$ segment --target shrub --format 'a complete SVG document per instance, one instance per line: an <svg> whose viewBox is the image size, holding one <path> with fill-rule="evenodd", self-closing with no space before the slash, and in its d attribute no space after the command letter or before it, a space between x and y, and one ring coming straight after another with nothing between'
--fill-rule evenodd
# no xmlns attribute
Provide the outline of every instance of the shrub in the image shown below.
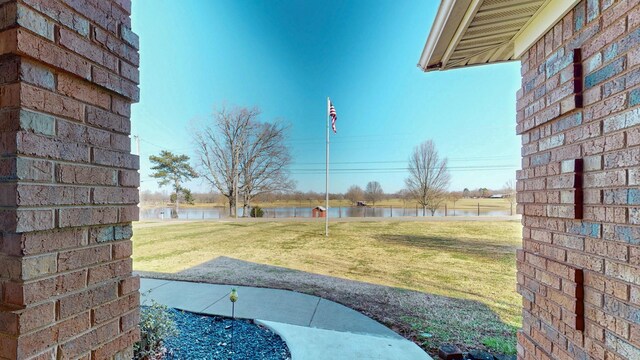
<svg viewBox="0 0 640 360"><path fill-rule="evenodd" d="M141 312L140 328L141 332L141 339L134 347L134 359L139 360L143 360L162 359L166 350L164 347L163 342L167 337L174 336L178 334L172 314L168 311L168 307L152 301L152 305L147 307L142 307Z"/></svg>
<svg viewBox="0 0 640 360"><path fill-rule="evenodd" d="M256 206L252 208L250 212L250 216L255 218L258 217L262 217L264 216L264 212L263 209L258 206Z"/></svg>

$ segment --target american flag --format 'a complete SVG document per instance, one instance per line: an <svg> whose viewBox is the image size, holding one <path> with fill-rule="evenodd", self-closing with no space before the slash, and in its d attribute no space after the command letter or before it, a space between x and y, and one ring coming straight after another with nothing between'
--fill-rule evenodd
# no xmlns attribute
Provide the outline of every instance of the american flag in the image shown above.
<svg viewBox="0 0 640 360"><path fill-rule="evenodd" d="M332 129L334 133L337 133L336 126L337 115L336 112L335 108L332 103L331 101L330 103L329 114L331 119L331 123Z"/></svg>

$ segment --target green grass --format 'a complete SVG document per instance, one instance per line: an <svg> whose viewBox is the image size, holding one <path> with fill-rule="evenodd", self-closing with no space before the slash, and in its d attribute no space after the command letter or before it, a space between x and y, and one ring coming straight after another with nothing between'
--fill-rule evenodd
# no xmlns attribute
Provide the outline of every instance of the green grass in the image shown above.
<svg viewBox="0 0 640 360"><path fill-rule="evenodd" d="M512 342L499 337L487 337L482 340L483 345L484 345L489 349L499 353L510 354L516 354L517 350L516 349L516 345Z"/></svg>
<svg viewBox="0 0 640 360"><path fill-rule="evenodd" d="M140 223L134 225L134 270L176 273L221 256L229 257L260 264L281 266L302 271L443 296L472 302L458 302L448 310L422 309L420 317L407 317L401 320L409 325L426 348L433 346L433 341L442 341L479 343L486 339L486 347L511 351L510 346L515 346L514 330L521 325L520 297L515 290L516 278L515 251L520 245L521 224L516 221L472 222L339 222L331 225L331 237L324 237L322 222L197 222L161 225ZM479 306L467 304L479 304L491 310L487 315L477 315ZM492 331L478 335L479 328Z"/></svg>

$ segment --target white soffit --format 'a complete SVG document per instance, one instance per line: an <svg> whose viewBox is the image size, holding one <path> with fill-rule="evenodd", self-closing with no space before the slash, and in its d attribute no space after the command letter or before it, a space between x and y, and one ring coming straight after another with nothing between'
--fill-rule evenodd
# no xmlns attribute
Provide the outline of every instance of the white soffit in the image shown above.
<svg viewBox="0 0 640 360"><path fill-rule="evenodd" d="M418 65L423 71L445 70L469 66L516 60L577 4L580 0L442 0Z"/></svg>

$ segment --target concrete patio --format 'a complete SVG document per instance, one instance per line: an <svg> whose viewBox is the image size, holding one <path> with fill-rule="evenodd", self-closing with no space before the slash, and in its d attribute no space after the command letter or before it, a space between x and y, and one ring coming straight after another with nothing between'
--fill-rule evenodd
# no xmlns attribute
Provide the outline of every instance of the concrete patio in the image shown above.
<svg viewBox="0 0 640 360"><path fill-rule="evenodd" d="M412 342L405 339L383 325L368 317L343 305L314 296L283 290L236 286L239 296L236 306L236 317L251 319L271 329L282 337L289 347L293 360L339 359L414 360L430 360L430 356ZM231 307L228 297L232 286L142 278L141 282L142 304L149 303L153 300L167 306L188 311L213 315L231 316Z"/></svg>

